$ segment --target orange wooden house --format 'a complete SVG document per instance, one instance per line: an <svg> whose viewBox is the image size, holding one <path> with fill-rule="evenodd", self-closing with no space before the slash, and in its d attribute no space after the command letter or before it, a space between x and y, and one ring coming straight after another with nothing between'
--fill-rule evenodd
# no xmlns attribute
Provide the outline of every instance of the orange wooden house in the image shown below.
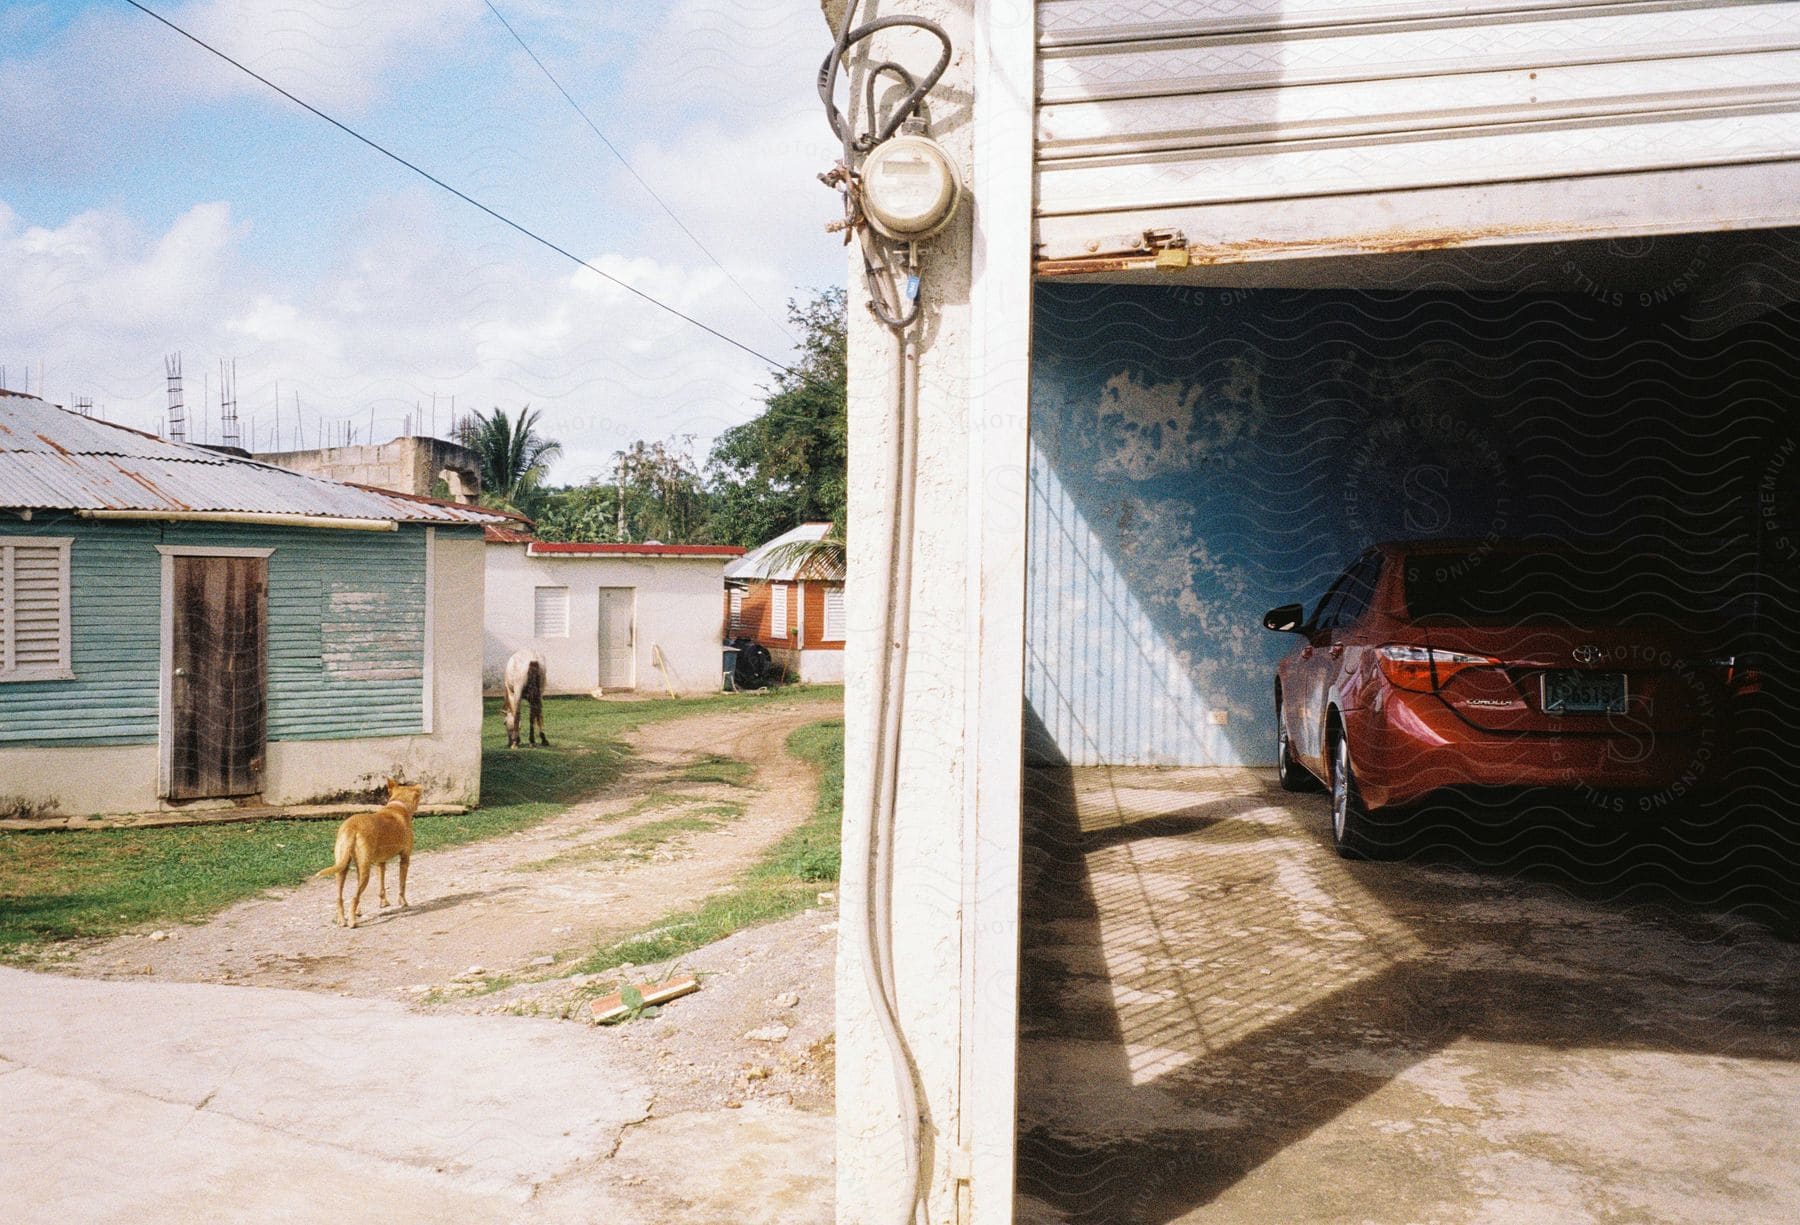
<svg viewBox="0 0 1800 1225"><path fill-rule="evenodd" d="M831 524L818 522L804 524L759 546L725 567L727 637L750 637L768 649L776 662L805 682L841 682L844 676L843 649L847 630L844 597L844 576L841 568L781 557L782 546L823 539Z"/></svg>

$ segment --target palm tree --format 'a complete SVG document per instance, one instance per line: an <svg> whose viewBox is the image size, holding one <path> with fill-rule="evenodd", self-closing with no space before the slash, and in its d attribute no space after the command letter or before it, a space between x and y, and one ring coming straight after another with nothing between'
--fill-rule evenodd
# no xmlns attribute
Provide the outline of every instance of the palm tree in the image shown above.
<svg viewBox="0 0 1800 1225"><path fill-rule="evenodd" d="M805 579L842 580L847 572L847 543L845 520L840 517L832 522L824 535L820 539L793 541L771 550L769 560L777 570L793 565L799 578Z"/></svg>
<svg viewBox="0 0 1800 1225"><path fill-rule="evenodd" d="M528 512L528 505L538 500L538 484L547 473L549 461L561 453L560 443L539 435L535 428L540 415L524 406L515 422L498 407L490 414L477 413L464 443L478 455L483 503Z"/></svg>

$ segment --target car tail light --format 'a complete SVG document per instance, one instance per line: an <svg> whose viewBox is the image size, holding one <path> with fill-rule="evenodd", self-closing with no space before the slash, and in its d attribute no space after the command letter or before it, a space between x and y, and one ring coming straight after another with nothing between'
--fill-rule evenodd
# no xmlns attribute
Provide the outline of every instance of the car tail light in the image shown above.
<svg viewBox="0 0 1800 1225"><path fill-rule="evenodd" d="M1383 674L1397 687L1414 692L1435 692L1457 673L1467 668L1500 666L1500 660L1487 656L1416 646L1388 645L1378 649L1377 654Z"/></svg>
<svg viewBox="0 0 1800 1225"><path fill-rule="evenodd" d="M1734 694L1741 695L1759 693L1761 688L1760 675L1741 658L1734 656L1722 656L1699 661L1702 666L1718 669L1726 685Z"/></svg>

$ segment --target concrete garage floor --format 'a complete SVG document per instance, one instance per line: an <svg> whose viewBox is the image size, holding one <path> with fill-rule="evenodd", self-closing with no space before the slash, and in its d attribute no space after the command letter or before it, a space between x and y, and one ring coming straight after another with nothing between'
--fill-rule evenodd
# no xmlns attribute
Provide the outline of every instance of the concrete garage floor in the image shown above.
<svg viewBox="0 0 1800 1225"><path fill-rule="evenodd" d="M1681 888L1681 857L1705 858L1696 846L1649 862L1606 846L1573 859L1523 825L1503 826L1506 861L1442 847L1401 863L1344 863L1329 848L1325 797L1285 795L1267 770L1060 770L1028 772L1023 1014L1021 1023L1019 1220L1026 1223L1305 1222L1751 1222L1800 1220L1800 950L1763 923L1725 913L1744 902L1736 877Z"/></svg>

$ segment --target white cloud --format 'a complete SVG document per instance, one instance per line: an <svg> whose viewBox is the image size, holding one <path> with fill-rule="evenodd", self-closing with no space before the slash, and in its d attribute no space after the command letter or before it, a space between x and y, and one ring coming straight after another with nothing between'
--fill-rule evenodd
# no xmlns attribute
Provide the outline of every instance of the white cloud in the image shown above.
<svg viewBox="0 0 1800 1225"><path fill-rule="evenodd" d="M558 480L605 472L612 452L635 439L694 433L699 445L758 410L768 366L425 186L363 199L360 212L304 249L245 248L254 217L229 201L196 201L170 223L150 229L132 219L130 201L28 225L0 204L0 364L46 363L52 399L89 395L115 418L152 429L163 417L163 353L183 352L192 418L223 357L238 359L240 415L268 434L279 383L285 442L292 444L296 392L309 424L326 415L387 436L437 393L440 428L454 394L458 410L531 404L564 447ZM688 0L670 7L648 35L638 12L517 0L500 6L578 98L609 92L624 103L589 113L749 293L749 301L601 149L554 141L537 161L525 154L556 123L569 123L576 140L592 138L475 0L392 5L366 0L195 0L173 12L299 94L348 113L375 97L389 75L469 34L471 20L489 22L479 46L504 63L518 106L422 116L417 122L451 150L435 168L529 224L542 210L532 193L579 200L599 173L595 201L633 251L580 248L596 267L777 358L785 356L783 301L809 287L842 281L843 250L822 226L838 212L837 198L813 179L836 153L811 84L827 36L813 0ZM0 68L0 110L20 91L41 101L39 147L65 159L105 157L132 114L198 98L228 104L253 82L166 48L146 56L144 18L103 12L79 17L47 52ZM51 87L69 57L93 54L79 97ZM0 175L36 155L16 143L0 155ZM544 230L568 246L582 227L562 222Z"/></svg>
<svg viewBox="0 0 1800 1225"><path fill-rule="evenodd" d="M830 40L816 0L680 0L642 18L650 27L630 32L636 56L621 62L617 14L604 5L574 8L513 0L501 7L614 145L755 302L747 337L760 343L784 344L784 303L799 287L841 282L845 263L839 243L823 227L841 214L840 198L816 180L841 155L817 96L813 77ZM598 171L606 204L642 217L644 239L661 256L706 267L710 261L570 111L568 151L578 182ZM515 95L523 99L548 94L555 109L563 105L537 67L521 53L511 58ZM614 105L597 102L592 81L613 82ZM743 302L740 290L726 282L722 293Z"/></svg>
<svg viewBox="0 0 1800 1225"><path fill-rule="evenodd" d="M380 202L370 213L380 215L305 294L288 292L246 266L237 248L245 229L222 203L197 204L161 234L144 234L116 212L84 213L55 228L27 227L0 213L0 317L14 321L0 337L0 363L47 368L49 397L63 403L89 395L115 420L153 430L164 416L163 354L182 351L190 419L215 420L218 360L237 359L241 418L254 419L267 445L277 384L290 446L297 393L312 438L321 417L347 421L365 433L373 410L377 437L389 436L437 392L442 427L453 394L459 409L532 405L542 410L545 430L565 443L558 476L570 480L605 471L612 452L633 439L693 433L701 443L756 411L767 368L614 285L544 254L508 249L500 259L461 242L432 200L414 193ZM725 299L723 278L713 268L601 254L594 265L682 310L705 313Z"/></svg>
<svg viewBox="0 0 1800 1225"><path fill-rule="evenodd" d="M121 4L86 9L60 32L27 54L0 57L0 113L8 116L8 140L0 143L0 173L74 173L140 137L156 123L191 104L254 96L275 99L268 89L140 12ZM185 4L151 5L179 26L315 105L350 116L358 113L393 83L464 37L486 11L480 0L192 0Z"/></svg>
<svg viewBox="0 0 1800 1225"><path fill-rule="evenodd" d="M359 111L381 91L386 77L459 42L487 11L480 0L250 0L196 0L173 13L172 20L266 77L327 110ZM265 88L221 64L219 72L194 77L195 91L253 92Z"/></svg>

